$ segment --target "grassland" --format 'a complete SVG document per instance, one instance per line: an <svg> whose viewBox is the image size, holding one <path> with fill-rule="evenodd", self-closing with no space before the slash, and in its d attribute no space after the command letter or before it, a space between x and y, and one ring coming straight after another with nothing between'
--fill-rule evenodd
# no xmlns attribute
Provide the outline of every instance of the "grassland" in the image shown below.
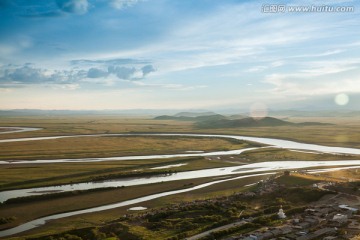
<svg viewBox="0 0 360 240"><path fill-rule="evenodd" d="M234 166L234 163L229 163L218 160L206 160L201 157L195 157L191 158L169 159L159 159L136 161L117 161L86 163L73 163L51 164L25 164L0 166L0 177L1 181L0 189L3 190L34 187L90 181L95 178L104 177L111 175L116 175L134 173L135 169L137 173L148 173L155 172L158 174L161 170L152 170L151 168L164 165L171 164L187 163L187 165L175 168L165 169L162 170L165 173L170 170L177 171L184 171L211 168L230 166Z"/></svg>
<svg viewBox="0 0 360 240"><path fill-rule="evenodd" d="M237 156L207 157L196 157L168 159L136 160L132 161L112 161L83 163L39 164L0 165L0 190L4 190L46 186L91 181L95 179L111 179L125 177L129 177L131 173L141 175L142 173L151 174L151 173L158 174L162 172L167 173L168 171L177 172L222 167L234 166L244 164L248 164L256 162L271 161L322 160L357 159L359 159L355 156L343 156L327 154L318 154L295 152L289 150L268 148L246 152ZM167 169L157 170L152 169L152 168L172 164L186 164L186 165Z"/></svg>
<svg viewBox="0 0 360 240"><path fill-rule="evenodd" d="M264 195L252 197L243 197L237 193L244 191L255 191L257 187L240 187L249 182L259 181L265 177L256 177L231 181L226 184L219 184L206 188L186 193L185 198L180 199L178 195L170 196L145 202L137 205L145 206L150 209L139 213L126 211L127 208L120 208L95 214L95 213L78 216L72 218L55 220L38 229L29 231L27 235L37 239L43 236L58 234L61 232L66 232L83 236L84 232L96 229L109 237L109 228L105 228L106 225L126 226L126 228L121 228L123 233L127 233L135 238L128 239L168 239L175 236L180 237L185 232L194 234L217 224L225 224L237 218L242 210L244 215L256 217L265 213L270 214L274 213L278 210L280 202L287 211L298 208L312 201L317 200L326 194L318 190L303 188L298 188L299 185L306 186L317 181L311 181L305 178L288 176L279 177L279 182L288 182L287 186L274 192ZM143 215L145 212L151 213L148 215ZM74 232L73 228L80 229ZM230 190L224 195L226 189ZM291 178L293 181L285 181ZM228 196L226 198L218 196ZM122 217L125 213L127 217ZM205 199L213 199L208 201Z"/></svg>
<svg viewBox="0 0 360 240"><path fill-rule="evenodd" d="M107 190L86 193L79 195L50 199L34 202L4 205L0 207L0 217L15 217L16 220L8 224L0 225L0 229L6 228L40 217L57 213L70 211L98 206L118 202L125 200L160 192L190 187L203 183L216 180L213 178L202 178L204 179L183 180L138 186ZM87 223L92 221L91 219L96 218L100 221L109 221L116 217L120 216L117 209L93 214L87 214L80 217L76 216L72 218L56 220L56 222L63 222L74 221L74 219L79 219L77 224ZM166 206L169 202L169 199L163 201L159 199L139 204L143 206L154 207ZM243 188L244 185L254 181L258 181L265 178L263 177L253 177L234 181L232 184L236 184ZM217 186L215 185L207 190L210 193L224 190L223 185ZM125 213L129 207L121 208L120 212ZM233 190L229 190L229 194L234 192ZM174 195L179 201L180 197ZM89 216L89 220L84 220ZM42 231L36 229L35 232ZM203 195L200 191L198 194Z"/></svg>
<svg viewBox="0 0 360 240"><path fill-rule="evenodd" d="M77 134L115 133L146 132L181 132L192 129L192 122L166 121L160 121L147 118L127 118L116 116L71 116L41 117L36 116L32 117L4 117L0 118L0 125L3 126L37 127L43 129L39 131L14 133L10 134L2 134L0 137L2 139L34 136L32 137L41 136L70 135Z"/></svg>
<svg viewBox="0 0 360 240"><path fill-rule="evenodd" d="M114 203L147 195L167 191L189 187L190 184L199 184L213 180L209 178L207 179L201 179L177 181L145 185L114 189L106 190L99 192L92 192L60 198L48 199L41 201L17 204L5 204L0 207L0 217L15 217L16 221L4 225L0 225L2 229L6 228L37 218L58 213L94 207L96 206Z"/></svg>
<svg viewBox="0 0 360 240"><path fill-rule="evenodd" d="M32 117L4 117L0 118L0 126L24 126L45 128L43 130L32 132L26 132L10 134L1 134L0 139L20 137L83 134L108 133L151 132L202 132L207 133L230 134L253 136L270 137L293 140L303 142L320 144L332 146L339 146L360 148L360 123L357 118L286 118L286 120L294 122L314 121L334 124L332 125L310 126L290 126L268 127L237 128L213 129L197 129L191 121L157 120L150 118L127 118L116 116L73 116L39 117L36 116Z"/></svg>
<svg viewBox="0 0 360 240"><path fill-rule="evenodd" d="M107 136L105 137L89 137L67 138L37 141L1 143L3 149L0 153L0 160L21 160L44 159L79 158L108 157L119 156L142 155L167 154L186 153L186 151L212 151L240 149L249 147L260 146L259 144L252 144L232 139L207 138L197 137L181 137L165 136L161 137L139 136L133 136L129 137L121 136Z"/></svg>
<svg viewBox="0 0 360 240"><path fill-rule="evenodd" d="M286 175L279 177L276 180L277 183L287 186L308 186L319 182L324 179L322 178L316 178L306 177L303 175L295 175L285 176Z"/></svg>
<svg viewBox="0 0 360 240"><path fill-rule="evenodd" d="M316 153L296 151L289 150L285 149L269 148L264 148L248 151L243 153L233 160L243 163L263 162L266 161L294 161L299 160L306 161L327 160L331 161L332 160L339 160L344 159L348 160L355 159L359 159L359 156L353 155L354 156L348 155L338 155L322 153Z"/></svg>
<svg viewBox="0 0 360 240"><path fill-rule="evenodd" d="M289 126L223 129L196 129L191 121L155 120L143 118L123 118L115 116L66 116L62 117L0 117L0 126L23 126L44 128L39 131L8 134L1 134L0 139L27 137L105 133L162 132L175 132L208 133L271 137L332 146L340 146L360 148L360 125L358 121L346 119L327 119L325 121L336 125L306 126ZM169 164L186 163L188 164L177 168L163 170L181 171L246 164L254 162L288 160L326 160L355 159L359 157L324 154L316 154L297 152L281 149L265 148L241 154L237 156L216 158L201 158L156 159L143 161L118 161L83 163L39 164L0 165L0 189L2 190L76 182L83 182L99 177L117 176L130 173L135 170L148 173L155 172L150 168ZM136 155L182 153L186 151L211 151L237 149L255 146L251 143L222 139L211 139L183 137L176 138L172 137L83 137L44 141L1 143L0 160L30 159L82 158ZM1 225L2 229L42 216L112 203L153 193L182 188L213 180L213 178L188 180L114 189L97 192L86 192L72 196L44 200L33 202L4 205L0 207L0 218L17 218L10 223ZM255 179L244 179L227 182L179 195L170 196L146 202L140 205L151 208L160 208L173 203L225 196L230 196L235 192L247 190L246 184L263 179L263 176ZM40 228L32 230L24 235L47 235L80 228L98 226L118 218L127 213L127 207L53 221ZM133 233L149 235L143 239L153 239L157 237L171 236L171 232L155 235L141 226L125 223ZM306 185L321 180L302 176L292 176L292 179L282 179L288 184ZM358 172L344 172L348 175L335 177L351 177L357 180ZM264 203L260 198L256 204L260 205Z"/></svg>
<svg viewBox="0 0 360 240"><path fill-rule="evenodd" d="M325 172L309 175L311 178L316 178L325 179L333 181L344 182L353 182L360 181L360 176L359 169L345 169L347 170L342 170Z"/></svg>

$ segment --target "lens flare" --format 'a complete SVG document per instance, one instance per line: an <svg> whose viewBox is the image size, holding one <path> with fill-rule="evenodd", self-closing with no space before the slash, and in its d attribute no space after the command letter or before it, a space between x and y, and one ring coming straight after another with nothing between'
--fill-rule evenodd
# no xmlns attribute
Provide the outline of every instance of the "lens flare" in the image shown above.
<svg viewBox="0 0 360 240"><path fill-rule="evenodd" d="M342 106L348 104L349 100L349 96L347 94L341 93L342 94L338 94L336 95L334 100L336 104Z"/></svg>

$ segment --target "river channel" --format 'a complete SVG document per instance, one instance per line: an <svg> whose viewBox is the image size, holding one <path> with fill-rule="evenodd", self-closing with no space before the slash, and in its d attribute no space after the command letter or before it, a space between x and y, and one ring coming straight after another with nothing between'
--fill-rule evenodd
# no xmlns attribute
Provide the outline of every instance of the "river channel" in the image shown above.
<svg viewBox="0 0 360 240"><path fill-rule="evenodd" d="M150 195L109 205L53 215L34 220L11 229L5 230L0 232L0 237L16 234L37 227L46 223L46 221L57 219L88 213L102 211L143 202L162 197L191 191L209 186L215 184L242 178L273 174L280 170L291 169L303 169L310 168L314 170L330 167L353 168L360 168L360 160L340 160L338 161L290 161L264 162L231 167L209 169L181 172L169 175L165 175L143 178L133 178L95 182L72 184L36 188L13 190L0 192L0 201L2 202L12 198L44 194L52 192L58 192L78 190L86 190L99 188L129 186L171 181L209 177L240 175L235 177L221 180L214 181L189 188ZM313 144L300 143L293 141L269 138L250 137L231 135L197 134L172 134L168 133L164 134L105 134L58 136L8 139L0 140L0 144L7 142L36 141L75 137L96 137L119 136L177 136L194 137L227 138L255 142L267 145L270 147L324 153L351 155L360 155L360 149L350 148L324 146ZM181 157L198 156L210 156L233 155L241 154L242 152L252 150L258 148L249 148L229 151L199 152L179 154L136 156L124 156L101 158L65 159L41 160L23 160L1 161L0 164L40 163L85 162L123 160L132 160ZM16 129L11 132L21 131L21 129Z"/></svg>

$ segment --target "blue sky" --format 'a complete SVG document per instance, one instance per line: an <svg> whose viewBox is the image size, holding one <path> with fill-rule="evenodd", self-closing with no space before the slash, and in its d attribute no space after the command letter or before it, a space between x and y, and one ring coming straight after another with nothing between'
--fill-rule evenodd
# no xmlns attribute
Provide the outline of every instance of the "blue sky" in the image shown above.
<svg viewBox="0 0 360 240"><path fill-rule="evenodd" d="M0 0L0 109L208 109L231 108L245 109L253 105L262 105L273 109L279 107L287 108L311 106L328 99L328 106L336 105L335 96L349 96L348 103L357 106L352 99L360 93L360 21L358 1L335 0L327 1L266 1L266 4L284 4L288 6L308 6L355 7L353 12L296 12L266 13L262 12L265 2L257 1L223 0L58 0Z"/></svg>

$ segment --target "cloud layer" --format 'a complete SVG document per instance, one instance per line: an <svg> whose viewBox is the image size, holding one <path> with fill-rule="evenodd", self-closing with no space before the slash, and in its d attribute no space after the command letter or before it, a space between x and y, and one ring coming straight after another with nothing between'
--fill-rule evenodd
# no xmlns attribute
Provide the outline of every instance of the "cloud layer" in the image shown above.
<svg viewBox="0 0 360 240"><path fill-rule="evenodd" d="M114 8L119 10L129 7L133 6L142 0L110 0L110 5Z"/></svg>
<svg viewBox="0 0 360 240"><path fill-rule="evenodd" d="M122 80L127 80L131 81L138 80L142 80L149 74L155 71L154 67L150 64L141 66L126 66L113 64L104 69L103 68L91 67L87 69L72 68L71 70L54 70L38 68L35 67L31 64L25 64L21 66L16 66L8 65L0 68L0 85L17 85L17 86L33 84L86 84L87 80L85 79L101 79L96 83L101 83L108 84L107 78L113 76L117 79ZM104 63L113 63L118 62L115 60L113 61L91 61L91 63L95 63L99 62Z"/></svg>
<svg viewBox="0 0 360 240"><path fill-rule="evenodd" d="M56 2L60 10L65 12L79 14L85 14L88 10L89 5L87 1L88 0L56 0Z"/></svg>

